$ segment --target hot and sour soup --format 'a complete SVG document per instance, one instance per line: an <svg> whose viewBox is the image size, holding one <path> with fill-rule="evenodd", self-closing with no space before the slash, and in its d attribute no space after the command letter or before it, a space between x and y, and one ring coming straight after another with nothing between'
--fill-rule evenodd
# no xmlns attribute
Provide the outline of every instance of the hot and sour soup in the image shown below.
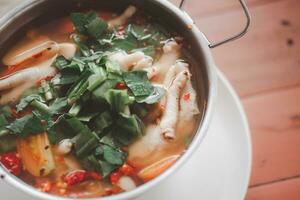
<svg viewBox="0 0 300 200"><path fill-rule="evenodd" d="M1 110L0 115L0 160L3 166L13 174L42 192L74 198L84 198L105 196L131 190L155 178L175 163L185 151L193 137L202 112L197 103L198 98L191 81L192 74L189 69L190 61L184 50L186 45L184 39L178 35L169 32L135 7L130 5L122 14L104 11L75 13L42 26L28 31L22 40L15 44L3 58L4 69L0 73Z"/></svg>

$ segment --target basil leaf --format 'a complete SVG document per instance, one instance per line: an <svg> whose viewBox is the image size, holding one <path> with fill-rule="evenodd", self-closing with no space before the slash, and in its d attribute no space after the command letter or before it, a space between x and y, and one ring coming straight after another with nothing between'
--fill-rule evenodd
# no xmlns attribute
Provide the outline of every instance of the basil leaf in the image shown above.
<svg viewBox="0 0 300 200"><path fill-rule="evenodd" d="M117 122L117 126L122 130L135 136L142 136L144 133L144 125L140 119L135 115L130 116L125 114L122 114L118 117Z"/></svg>
<svg viewBox="0 0 300 200"><path fill-rule="evenodd" d="M102 176L105 178L112 172L118 168L120 167L117 165L110 164L110 163L105 161L99 160L99 162L101 166Z"/></svg>
<svg viewBox="0 0 300 200"><path fill-rule="evenodd" d="M106 67L107 72L109 73L113 73L121 75L121 72L119 64L110 60L107 60L105 65Z"/></svg>
<svg viewBox="0 0 300 200"><path fill-rule="evenodd" d="M106 72L103 68L99 68L97 69L93 69L94 74L89 77L88 79L89 85L87 89L90 91L92 91L102 84L107 78L107 76Z"/></svg>
<svg viewBox="0 0 300 200"><path fill-rule="evenodd" d="M57 120L48 130L48 135L51 142L51 143L55 144L59 142L64 139L68 139L72 138L81 132L81 131L86 129L86 127L84 124L74 117L72 117L68 115L61 115Z"/></svg>
<svg viewBox="0 0 300 200"><path fill-rule="evenodd" d="M138 42L136 38L131 34L128 34L126 37L121 39L122 38L117 38L112 40L112 49L115 49L127 51L127 52L132 50L136 48L138 48Z"/></svg>
<svg viewBox="0 0 300 200"><path fill-rule="evenodd" d="M71 19L74 25L77 32L82 34L86 34L96 39L100 38L100 37L108 27L108 24L103 20L97 16L97 14L91 11L84 15L85 14L79 13L72 13L71 15Z"/></svg>
<svg viewBox="0 0 300 200"><path fill-rule="evenodd" d="M16 136L12 135L6 135L8 136L0 137L0 154L8 152L10 152L16 149L16 138L17 140Z"/></svg>
<svg viewBox="0 0 300 200"><path fill-rule="evenodd" d="M119 113L123 112L126 106L134 102L133 101L128 95L126 90L120 90L110 89L106 92L105 92L104 96L107 102L110 106L111 110L115 113Z"/></svg>
<svg viewBox="0 0 300 200"><path fill-rule="evenodd" d="M165 95L166 89L160 86L156 86L155 85L154 90L149 96L143 97L137 97L135 98L138 103L154 104L160 101L161 98Z"/></svg>
<svg viewBox="0 0 300 200"><path fill-rule="evenodd" d="M92 132L91 131L86 125L75 138L72 139L76 142L75 143L74 145L76 156L78 156L80 158L87 156L91 153L93 149L95 149L99 142L99 138L97 137L96 133Z"/></svg>
<svg viewBox="0 0 300 200"><path fill-rule="evenodd" d="M154 88L151 83L148 79L147 74L147 72L143 71L133 71L129 72L124 72L123 74L123 78L126 84L130 89L132 93L133 93L135 97L147 96L152 94L154 90Z"/></svg>
<svg viewBox="0 0 300 200"><path fill-rule="evenodd" d="M85 26L87 22L86 20L86 16L82 13L71 13L70 17L72 22L73 22L74 25L77 32L84 34L86 30L86 27Z"/></svg>
<svg viewBox="0 0 300 200"><path fill-rule="evenodd" d="M24 138L31 134L36 134L41 133L45 131L44 128L41 123L40 119L33 113L18 119L17 119L9 125L5 127L15 134L23 138Z"/></svg>
<svg viewBox="0 0 300 200"><path fill-rule="evenodd" d="M102 101L106 99L104 97L105 92L109 90L110 89L115 88L116 84L117 84L118 80L113 79L109 79L104 82L99 86L95 89L94 89L92 93L94 98L98 101Z"/></svg>
<svg viewBox="0 0 300 200"><path fill-rule="evenodd" d="M96 131L99 134L105 129L109 127L113 124L113 119L111 115L107 110L106 112L104 112L97 116L93 119L92 118L91 125L92 129Z"/></svg>
<svg viewBox="0 0 300 200"><path fill-rule="evenodd" d="M0 114L0 127L2 127L8 124L8 122L4 114Z"/></svg>
<svg viewBox="0 0 300 200"><path fill-rule="evenodd" d="M16 109L17 107L17 112L20 112L21 111L31 104L32 101L36 100L41 102L45 102L41 96L36 94L32 94L32 95L27 96L21 99L19 103L18 105L17 103Z"/></svg>
<svg viewBox="0 0 300 200"><path fill-rule="evenodd" d="M85 92L88 88L89 84L88 80L89 76L93 73L89 70L87 70L83 72L83 73L77 82L78 83L73 84L73 85L68 92L68 99L72 102L74 102L80 98Z"/></svg>
<svg viewBox="0 0 300 200"><path fill-rule="evenodd" d="M67 98L65 97L61 97L63 98L58 98L54 100L54 102L49 106L49 110L50 109L52 113L57 114L63 113L63 112L68 105Z"/></svg>
<svg viewBox="0 0 300 200"><path fill-rule="evenodd" d="M140 26L132 24L129 24L126 31L129 33L131 33L137 40L141 41L149 39L151 36L151 34L149 33L147 33L147 31L144 26Z"/></svg>
<svg viewBox="0 0 300 200"><path fill-rule="evenodd" d="M112 147L116 149L120 149L121 147L120 143L117 142L111 134L106 134L108 135L103 136L100 141L101 143Z"/></svg>
<svg viewBox="0 0 300 200"><path fill-rule="evenodd" d="M96 39L99 39L107 28L108 28L108 24L103 20L101 18L97 17L96 13L92 12L89 12L87 18L89 18L88 23L89 24L86 24L87 31L90 36Z"/></svg>
<svg viewBox="0 0 300 200"><path fill-rule="evenodd" d="M104 145L103 148L103 156L105 160L106 161L111 164L116 165L122 165L124 163L126 158L126 154L125 153L115 149L107 145Z"/></svg>
<svg viewBox="0 0 300 200"><path fill-rule="evenodd" d="M153 57L155 57L156 51L155 46L151 45L152 46L148 46L140 48L138 48L131 51L133 52L142 52L146 55Z"/></svg>
<svg viewBox="0 0 300 200"><path fill-rule="evenodd" d="M70 62L63 56L61 55L59 55L55 60L53 64L57 69L61 70L65 68L69 65Z"/></svg>
<svg viewBox="0 0 300 200"><path fill-rule="evenodd" d="M79 35L75 34L74 34L72 38L74 42L79 48L82 54L82 55L87 57L92 55L92 53L88 46L84 43Z"/></svg>
<svg viewBox="0 0 300 200"><path fill-rule="evenodd" d="M0 114L1 114L7 119L11 119L12 118L12 114L11 109L9 106L0 106Z"/></svg>
<svg viewBox="0 0 300 200"><path fill-rule="evenodd" d="M120 114L116 122L116 127L114 130L113 134L114 136L118 141L124 145L129 145L136 137L140 137L145 134L144 133L145 128L143 123L138 116L135 115L129 116L130 115Z"/></svg>
<svg viewBox="0 0 300 200"><path fill-rule="evenodd" d="M91 171L95 171L100 172L104 179L105 178L109 175L109 174L121 166L111 164L101 159L98 159L95 155L91 155L87 157L82 159L81 160L82 165L87 169Z"/></svg>

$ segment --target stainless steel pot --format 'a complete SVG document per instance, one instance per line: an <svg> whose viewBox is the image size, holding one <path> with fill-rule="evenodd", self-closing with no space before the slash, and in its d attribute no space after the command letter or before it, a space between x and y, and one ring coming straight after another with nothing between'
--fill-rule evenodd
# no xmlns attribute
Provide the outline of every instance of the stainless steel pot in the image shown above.
<svg viewBox="0 0 300 200"><path fill-rule="evenodd" d="M106 8L116 10L124 9L128 5L132 4L136 5L150 15L157 19L161 24L170 28L182 35L191 46L189 53L191 56L194 64L190 65L193 76L193 84L196 89L199 96L199 105L204 108L203 116L199 121L199 126L196 134L190 146L183 156L171 167L165 172L158 177L132 191L108 197L99 198L97 199L118 200L130 199L139 195L153 187L173 173L181 166L185 163L192 154L200 145L206 134L214 109L214 102L216 95L216 85L217 77L214 62L209 48L213 48L238 38L245 34L249 26L250 18L247 8L243 0L239 0L243 8L247 18L247 23L244 29L238 34L217 43L210 43L203 34L195 25L192 19L182 9L185 0L181 1L179 8L175 6L166 0L94 0L89 6L93 8ZM23 3L5 15L0 21L0 44L2 51L0 51L0 58L4 53L3 49L7 49L15 42L17 38L22 37L26 28L40 24L67 14L75 8L77 0L28 0ZM41 199L54 200L67 199L40 192L13 176L5 169L0 166L0 174L3 180L28 194Z"/></svg>

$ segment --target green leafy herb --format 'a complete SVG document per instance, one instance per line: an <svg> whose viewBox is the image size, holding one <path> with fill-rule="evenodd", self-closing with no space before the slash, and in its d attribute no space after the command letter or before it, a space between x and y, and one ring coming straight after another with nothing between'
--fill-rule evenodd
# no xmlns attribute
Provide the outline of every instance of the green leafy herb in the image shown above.
<svg viewBox="0 0 300 200"><path fill-rule="evenodd" d="M113 119L111 115L107 110L106 112L104 112L94 118L91 123L91 127L99 134L103 132L103 130L109 127L113 124Z"/></svg>
<svg viewBox="0 0 300 200"><path fill-rule="evenodd" d="M58 98L54 100L54 101L49 107L49 108L53 114L58 114L63 113L63 112L68 105L67 98L65 97L61 97L63 98Z"/></svg>
<svg viewBox="0 0 300 200"><path fill-rule="evenodd" d="M103 153L104 151L103 155L104 159L109 163L115 165L122 165L124 162L126 158L126 154L123 152L115 149L107 145L104 145L103 148Z"/></svg>
<svg viewBox="0 0 300 200"><path fill-rule="evenodd" d="M111 108L112 111L116 113L120 113L124 111L125 107L130 104L134 102L133 101L129 96L125 90L120 90L110 89L106 92L105 92L104 96L106 100L109 104Z"/></svg>
<svg viewBox="0 0 300 200"><path fill-rule="evenodd" d="M126 84L130 89L132 93L133 93L135 97L147 96L152 94L154 90L154 88L149 80L147 76L147 72L145 71L132 71L130 72L124 72L123 74L123 78Z"/></svg>
<svg viewBox="0 0 300 200"><path fill-rule="evenodd" d="M72 38L75 43L76 43L80 50L82 54L82 55L87 57L92 55L92 51L89 48L84 42L79 35L75 34L74 34Z"/></svg>
<svg viewBox="0 0 300 200"><path fill-rule="evenodd" d="M101 160L99 160L99 162L101 166L102 174L104 178L108 176L109 174L121 166L111 164L108 162Z"/></svg>
<svg viewBox="0 0 300 200"><path fill-rule="evenodd" d="M153 57L155 57L156 51L155 46L151 45L149 46L148 46L132 50L132 52L142 52L146 55Z"/></svg>
<svg viewBox="0 0 300 200"><path fill-rule="evenodd" d="M77 32L83 34L87 34L91 37L97 39L101 37L104 32L108 28L108 24L105 21L98 17L96 13L92 12L88 12L87 14L79 13L72 13L71 15L71 19L73 23L75 26Z"/></svg>
<svg viewBox="0 0 300 200"><path fill-rule="evenodd" d="M12 135L8 135L4 137L0 137L0 154L12 151L16 149L16 138L17 140L16 136Z"/></svg>
<svg viewBox="0 0 300 200"><path fill-rule="evenodd" d="M87 156L91 153L93 149L95 149L98 144L99 139L96 133L92 132L91 131L86 125L80 132L78 135L77 134L73 140L75 141L75 149L76 155L80 158Z"/></svg>
<svg viewBox="0 0 300 200"><path fill-rule="evenodd" d="M5 127L8 129L18 136L24 138L31 134L36 134L44 132L44 128L41 123L40 119L33 113L25 116L21 118L17 119L9 125Z"/></svg>
<svg viewBox="0 0 300 200"><path fill-rule="evenodd" d="M139 103L154 104L160 101L160 100L164 95L166 91L165 88L164 88L160 86L155 86L153 92L148 96L140 97L136 97L136 101Z"/></svg>
<svg viewBox="0 0 300 200"><path fill-rule="evenodd" d="M17 112L19 112L26 108L26 107L32 103L32 101L36 100L41 102L45 102L41 96L36 94L32 94L32 95L27 96L21 99L19 103L16 107L17 108Z"/></svg>
<svg viewBox="0 0 300 200"><path fill-rule="evenodd" d="M68 99L72 102L74 102L82 96L88 88L89 84L88 80L89 76L93 73L89 70L85 70L87 71L84 71L79 80L72 86L68 92Z"/></svg>

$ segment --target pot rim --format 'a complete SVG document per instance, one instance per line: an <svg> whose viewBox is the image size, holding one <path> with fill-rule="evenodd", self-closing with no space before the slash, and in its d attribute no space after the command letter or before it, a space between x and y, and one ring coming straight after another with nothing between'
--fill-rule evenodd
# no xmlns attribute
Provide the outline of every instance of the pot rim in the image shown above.
<svg viewBox="0 0 300 200"><path fill-rule="evenodd" d="M142 185L131 191L126 192L106 197L89 198L89 200L122 200L134 198L147 191L165 179L181 167L187 161L200 145L206 135L213 113L217 90L217 75L214 62L210 51L208 42L204 35L197 27L188 15L170 2L166 0L152 0L167 10L171 11L174 16L176 15L184 22L188 25L194 26L190 30L197 40L199 47L201 48L204 60L204 64L206 67L206 72L208 84L208 95L204 114L203 118L191 143L185 153L171 167L154 179ZM4 174L5 176L4 180L8 182L10 185L19 189L25 193L38 198L48 200L70 200L73 198L69 198L52 195L39 191L10 174L4 167L0 167L0 174ZM15 18L35 6L48 0L26 0L10 11L0 19L0 31L4 30Z"/></svg>

